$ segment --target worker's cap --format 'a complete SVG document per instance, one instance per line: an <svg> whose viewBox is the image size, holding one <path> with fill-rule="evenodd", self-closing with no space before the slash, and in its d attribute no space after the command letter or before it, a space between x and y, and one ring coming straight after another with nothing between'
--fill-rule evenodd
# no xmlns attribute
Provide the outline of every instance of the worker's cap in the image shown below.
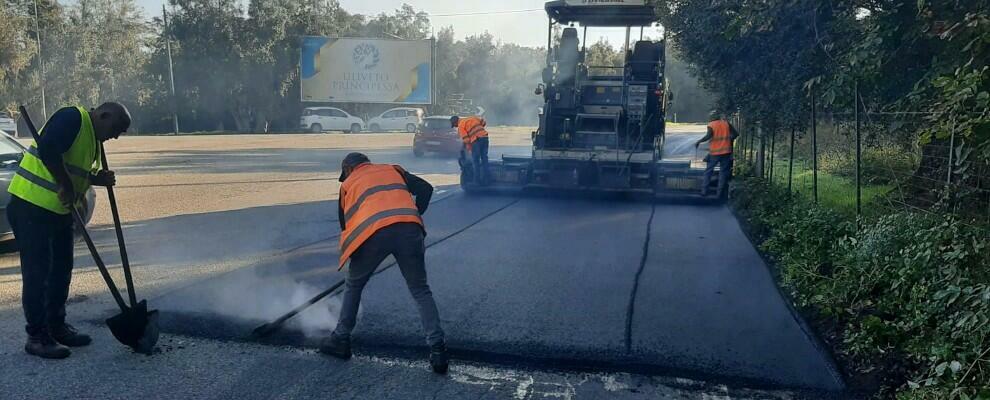
<svg viewBox="0 0 990 400"><path fill-rule="evenodd" d="M459 116L455 116L457 115L450 117L450 122L453 124L458 124L459 120Z"/></svg>
<svg viewBox="0 0 990 400"><path fill-rule="evenodd" d="M346 180L348 174L348 170L353 168L361 164L370 162L370 159L365 155L361 153L357 152L352 152L347 155L343 160L341 166L342 171L338 181L342 182Z"/></svg>

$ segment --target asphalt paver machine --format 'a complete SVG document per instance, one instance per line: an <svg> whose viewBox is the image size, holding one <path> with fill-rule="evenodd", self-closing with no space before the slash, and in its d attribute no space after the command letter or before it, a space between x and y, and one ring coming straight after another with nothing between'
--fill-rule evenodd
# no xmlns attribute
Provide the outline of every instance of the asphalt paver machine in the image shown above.
<svg viewBox="0 0 990 400"><path fill-rule="evenodd" d="M668 161L661 158L665 137L665 113L669 97L665 77L665 40L642 39L643 28L658 27L658 19L653 9L642 0L558 0L545 3L545 9L549 18L547 63L536 91L545 101L540 113L538 130L533 133L532 153L527 157L504 156L499 160L492 160L489 165L490 176L483 185L476 184L469 164L462 165L462 186L468 191L541 187L546 188L649 193L660 196L671 194L693 194L699 191L703 168L692 168L690 160ZM586 60L586 47L589 28L625 28L624 60L621 65L590 65ZM630 41L632 34L640 35L640 40Z"/></svg>

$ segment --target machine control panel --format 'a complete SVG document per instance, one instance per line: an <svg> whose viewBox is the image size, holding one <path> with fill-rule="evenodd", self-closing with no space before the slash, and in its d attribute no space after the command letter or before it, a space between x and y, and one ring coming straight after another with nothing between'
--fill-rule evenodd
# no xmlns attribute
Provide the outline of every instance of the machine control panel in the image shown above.
<svg viewBox="0 0 990 400"><path fill-rule="evenodd" d="M644 85L630 85L628 88L626 107L627 115L630 120L642 120L646 113L647 100L648 94L648 86Z"/></svg>

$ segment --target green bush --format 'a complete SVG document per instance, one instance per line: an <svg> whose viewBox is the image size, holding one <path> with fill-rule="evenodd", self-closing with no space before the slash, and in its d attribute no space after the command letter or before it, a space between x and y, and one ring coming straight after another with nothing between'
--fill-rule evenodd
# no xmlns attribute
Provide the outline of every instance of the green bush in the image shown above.
<svg viewBox="0 0 990 400"><path fill-rule="evenodd" d="M876 368L895 368L899 371L887 371L892 376L909 375L895 383L899 399L990 398L990 246L985 228L970 226L952 216L901 212L861 221L859 230L853 220L798 198L790 198L778 188L768 187L758 181L743 179L736 194L734 204L749 224L762 250L774 261L781 284L800 308L813 311L840 327L836 353L849 364L847 371L864 373Z"/></svg>

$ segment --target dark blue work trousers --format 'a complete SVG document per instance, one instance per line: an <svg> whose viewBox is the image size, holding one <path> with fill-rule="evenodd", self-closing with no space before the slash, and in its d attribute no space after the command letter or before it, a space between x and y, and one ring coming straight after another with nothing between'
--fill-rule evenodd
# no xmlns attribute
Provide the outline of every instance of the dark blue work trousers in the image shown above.
<svg viewBox="0 0 990 400"><path fill-rule="evenodd" d="M7 217L14 234L20 257L22 281L22 305L26 320L26 332L33 336L47 332L50 327L58 326L65 323L65 306L70 288L73 266L73 221L71 215L60 215L47 210L12 195L11 200L7 207Z"/></svg>

